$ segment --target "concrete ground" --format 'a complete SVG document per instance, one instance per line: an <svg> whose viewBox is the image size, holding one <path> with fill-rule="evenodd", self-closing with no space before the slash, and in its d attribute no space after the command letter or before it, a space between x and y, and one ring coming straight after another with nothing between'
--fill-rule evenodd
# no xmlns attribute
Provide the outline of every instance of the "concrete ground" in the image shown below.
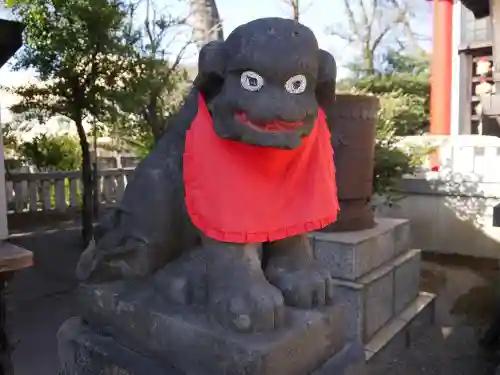
<svg viewBox="0 0 500 375"><path fill-rule="evenodd" d="M499 359L480 350L478 344L490 322L496 293L500 292L498 289L499 265L498 261L485 259L481 260L455 256L438 256L426 254L422 269L422 290L437 293L436 310L436 325L424 332L420 338L391 361L375 367L373 372L378 375L494 375Z"/></svg>
<svg viewBox="0 0 500 375"><path fill-rule="evenodd" d="M78 229L63 231L38 232L25 236L14 236L12 241L34 252L35 266L18 273L9 285L8 304L8 324L10 329L11 341L14 347L13 356L15 375L57 375L59 370L56 334L59 326L69 317L77 315L73 298L73 291L77 285L74 275L75 266L82 248Z"/></svg>
<svg viewBox="0 0 500 375"><path fill-rule="evenodd" d="M436 326L422 333L421 339L388 363L380 364L373 368L378 375L493 375L496 362L494 358L487 357L479 351L477 343L490 319L497 285L499 266L498 261L474 259L450 256L427 256L424 260L422 274L422 290L438 293L436 313ZM8 298L9 306L9 325L15 349L13 353L16 375L57 375L58 368L56 332L63 321L76 314L72 291L77 286L72 273L82 247L77 230L67 230L62 232L42 233L15 237L12 241L34 251L36 266L18 274L10 285Z"/></svg>

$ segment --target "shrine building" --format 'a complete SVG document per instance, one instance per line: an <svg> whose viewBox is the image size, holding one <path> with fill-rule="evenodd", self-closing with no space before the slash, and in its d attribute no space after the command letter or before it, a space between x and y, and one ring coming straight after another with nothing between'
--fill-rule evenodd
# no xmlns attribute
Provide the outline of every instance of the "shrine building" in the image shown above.
<svg viewBox="0 0 500 375"><path fill-rule="evenodd" d="M493 76L494 59L492 50L494 34L490 14L490 6L489 1L493 3L498 0L431 0L434 4L433 50L432 59L431 130L431 134L450 135L461 135L476 134L500 136L500 126L485 126L481 118L483 108L480 99L481 95L495 94L495 88Z"/></svg>

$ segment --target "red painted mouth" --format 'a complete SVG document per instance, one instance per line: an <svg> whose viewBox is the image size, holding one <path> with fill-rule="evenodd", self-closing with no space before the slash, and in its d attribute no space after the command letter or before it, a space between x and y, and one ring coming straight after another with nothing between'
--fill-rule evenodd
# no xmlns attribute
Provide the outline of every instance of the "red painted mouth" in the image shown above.
<svg viewBox="0 0 500 375"><path fill-rule="evenodd" d="M256 122L251 120L245 112L241 111L236 111L235 116L236 120L256 130L264 132L288 132L293 131L304 124L303 120L295 122L289 122L278 120L267 122Z"/></svg>

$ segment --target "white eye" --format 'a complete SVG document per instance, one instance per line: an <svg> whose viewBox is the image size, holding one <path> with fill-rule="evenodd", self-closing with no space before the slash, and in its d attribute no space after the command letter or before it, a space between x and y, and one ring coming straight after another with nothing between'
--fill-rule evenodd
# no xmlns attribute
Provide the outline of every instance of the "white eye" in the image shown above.
<svg viewBox="0 0 500 375"><path fill-rule="evenodd" d="M241 84L243 88L249 91L258 91L262 88L264 84L264 80L262 76L261 77L258 73L251 71L246 71L241 74Z"/></svg>
<svg viewBox="0 0 500 375"><path fill-rule="evenodd" d="M307 86L307 80L305 76L303 75L298 75L291 77L285 84L285 88L289 93L294 94L300 94L304 92Z"/></svg>

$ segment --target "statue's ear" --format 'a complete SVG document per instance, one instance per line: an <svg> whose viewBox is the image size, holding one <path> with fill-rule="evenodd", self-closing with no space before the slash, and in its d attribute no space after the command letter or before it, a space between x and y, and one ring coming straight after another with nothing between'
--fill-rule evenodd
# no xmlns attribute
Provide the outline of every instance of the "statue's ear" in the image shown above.
<svg viewBox="0 0 500 375"><path fill-rule="evenodd" d="M222 87L224 79L226 66L228 57L224 41L212 41L204 46L199 53L198 68L198 74L194 82L195 87L202 93L206 101L210 101L215 96L216 96Z"/></svg>
<svg viewBox="0 0 500 375"><path fill-rule="evenodd" d="M326 109L334 104L335 100L335 96L337 72L337 65L334 57L329 53L321 49L318 51L319 55L319 66L317 84L315 92L318 103L322 108Z"/></svg>

